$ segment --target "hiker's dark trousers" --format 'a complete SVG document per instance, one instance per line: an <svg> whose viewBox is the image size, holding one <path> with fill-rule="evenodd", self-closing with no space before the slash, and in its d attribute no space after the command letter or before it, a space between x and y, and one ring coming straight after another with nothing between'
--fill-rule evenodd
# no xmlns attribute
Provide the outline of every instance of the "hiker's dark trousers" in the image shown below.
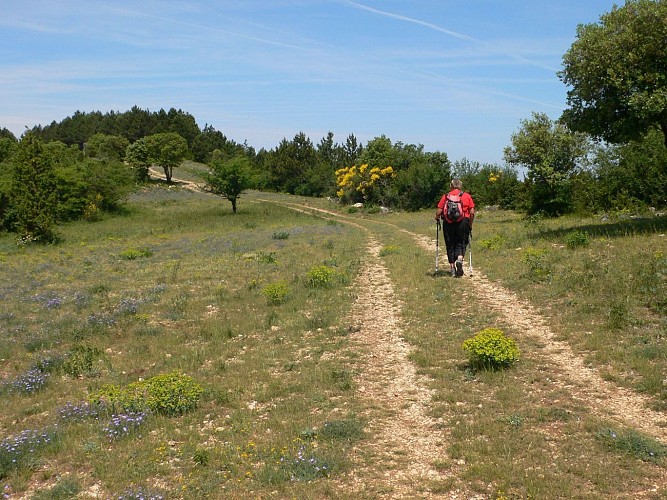
<svg viewBox="0 0 667 500"><path fill-rule="evenodd" d="M469 242L470 228L470 222L469 218L464 218L463 220L457 223L448 223L443 220L443 231L449 264L454 263L460 255L465 257L466 248Z"/></svg>

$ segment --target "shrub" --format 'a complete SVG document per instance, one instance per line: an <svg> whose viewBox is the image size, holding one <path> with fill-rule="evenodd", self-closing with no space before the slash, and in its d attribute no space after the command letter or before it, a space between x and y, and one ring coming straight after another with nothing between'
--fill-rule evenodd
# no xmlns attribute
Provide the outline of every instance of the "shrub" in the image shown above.
<svg viewBox="0 0 667 500"><path fill-rule="evenodd" d="M528 266L528 276L536 280L540 280L548 277L551 273L549 265L545 262L546 250L542 249L529 248L524 251L522 258L522 262Z"/></svg>
<svg viewBox="0 0 667 500"><path fill-rule="evenodd" d="M394 245L387 245L380 250L379 254L382 258L382 256L387 256L387 255L399 253L400 250L398 246Z"/></svg>
<svg viewBox="0 0 667 500"><path fill-rule="evenodd" d="M475 368L484 369L499 369L509 367L519 359L520 352L514 341L506 336L500 329L494 328L487 328L475 334L475 336L463 342L463 349L469 352L471 365Z"/></svg>
<svg viewBox="0 0 667 500"><path fill-rule="evenodd" d="M319 434L323 439L338 440L346 440L351 441L361 439L363 436L363 423L353 416L340 420L334 420L325 422Z"/></svg>
<svg viewBox="0 0 667 500"><path fill-rule="evenodd" d="M335 277L336 271L332 268L328 266L324 265L312 267L308 272L307 277L307 284L312 287L322 287L330 285Z"/></svg>
<svg viewBox="0 0 667 500"><path fill-rule="evenodd" d="M273 232L272 237L273 239L280 240L285 240L289 238L290 234L289 232L285 231L275 231L277 232Z"/></svg>
<svg viewBox="0 0 667 500"><path fill-rule="evenodd" d="M505 237L500 234L496 234L490 238L484 239L479 242L480 246L487 249L492 251L499 250L503 245L505 241Z"/></svg>
<svg viewBox="0 0 667 500"><path fill-rule="evenodd" d="M270 304L276 305L284 303L286 299L289 294L289 290L288 285L284 282L278 282L267 285L263 288L262 293L268 300Z"/></svg>
<svg viewBox="0 0 667 500"><path fill-rule="evenodd" d="M91 397L91 402L97 404L102 403L116 410L135 412L147 409L154 413L170 416L182 414L195 408L204 390L192 377L176 372L158 375L143 381L134 382L123 389L113 385L106 385Z"/></svg>
<svg viewBox="0 0 667 500"><path fill-rule="evenodd" d="M86 376L90 377L95 376L100 372L94 368L95 363L103 357L103 353L100 349L91 346L75 345L70 350L68 354L63 361L62 366L64 373L73 377Z"/></svg>
<svg viewBox="0 0 667 500"><path fill-rule="evenodd" d="M587 246L589 242L588 234L583 231L576 230L567 234L565 238L565 243L568 249L575 249L575 248Z"/></svg>
<svg viewBox="0 0 667 500"><path fill-rule="evenodd" d="M152 256L153 252L149 249L145 248L131 248L127 249L120 253L120 257L127 260L135 260L141 258L146 258Z"/></svg>

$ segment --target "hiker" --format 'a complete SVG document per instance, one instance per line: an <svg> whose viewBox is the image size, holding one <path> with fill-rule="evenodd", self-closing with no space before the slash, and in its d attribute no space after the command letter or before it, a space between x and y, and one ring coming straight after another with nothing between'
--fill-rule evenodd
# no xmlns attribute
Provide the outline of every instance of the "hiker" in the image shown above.
<svg viewBox="0 0 667 500"><path fill-rule="evenodd" d="M437 222L442 218L444 238L446 246L451 276L458 277L463 276L464 258L467 246L471 235L475 212L474 207L474 202L470 194L462 191L462 182L458 179L453 179L450 184L450 191L443 196L438 204L435 218Z"/></svg>

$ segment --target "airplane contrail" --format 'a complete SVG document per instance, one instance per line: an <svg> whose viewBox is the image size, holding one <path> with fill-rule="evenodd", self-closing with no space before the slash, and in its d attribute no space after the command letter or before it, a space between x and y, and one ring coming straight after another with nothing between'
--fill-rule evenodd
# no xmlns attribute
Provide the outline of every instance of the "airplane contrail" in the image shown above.
<svg viewBox="0 0 667 500"><path fill-rule="evenodd" d="M475 43L486 47L496 49L493 45L471 36L445 28L436 24L402 15L378 9L350 0L344 0L345 3L359 9L386 17L419 25L464 41ZM559 68L555 68L529 59L515 53L505 52L506 55L520 62L534 66L554 72L558 72Z"/></svg>

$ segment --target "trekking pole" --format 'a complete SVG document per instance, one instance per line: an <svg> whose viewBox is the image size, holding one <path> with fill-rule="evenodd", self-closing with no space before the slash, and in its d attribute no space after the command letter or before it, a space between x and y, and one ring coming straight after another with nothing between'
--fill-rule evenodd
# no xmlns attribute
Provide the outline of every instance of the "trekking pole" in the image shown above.
<svg viewBox="0 0 667 500"><path fill-rule="evenodd" d="M436 244L435 265L435 273L437 276L438 270L438 261L439 241L440 220L438 219L436 222Z"/></svg>
<svg viewBox="0 0 667 500"><path fill-rule="evenodd" d="M470 247L469 252L469 273L472 278L473 274L472 257L472 231L471 229L469 236L469 243Z"/></svg>

